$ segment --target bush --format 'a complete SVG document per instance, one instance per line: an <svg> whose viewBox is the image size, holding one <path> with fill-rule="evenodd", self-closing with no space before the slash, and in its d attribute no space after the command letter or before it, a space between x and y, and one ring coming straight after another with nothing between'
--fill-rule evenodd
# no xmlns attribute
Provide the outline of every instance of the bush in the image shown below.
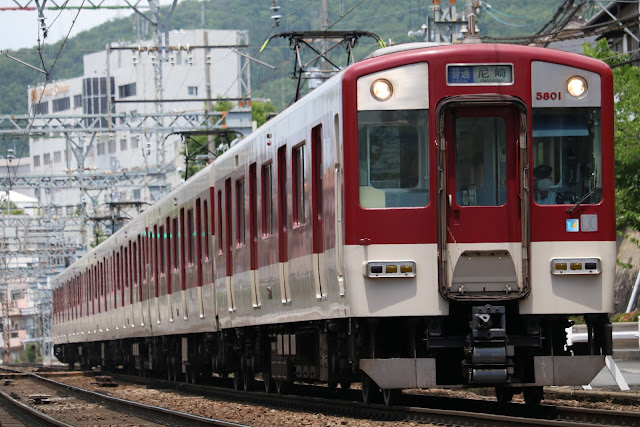
<svg viewBox="0 0 640 427"><path fill-rule="evenodd" d="M617 313L611 316L611 322L637 322L639 317L640 317L640 310L635 310L629 313Z"/></svg>

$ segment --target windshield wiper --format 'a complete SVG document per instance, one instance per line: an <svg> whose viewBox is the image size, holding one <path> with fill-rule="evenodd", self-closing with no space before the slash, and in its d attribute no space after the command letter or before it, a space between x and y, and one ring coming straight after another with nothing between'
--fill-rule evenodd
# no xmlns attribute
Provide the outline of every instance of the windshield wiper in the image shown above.
<svg viewBox="0 0 640 427"><path fill-rule="evenodd" d="M592 195L596 192L595 191L601 189L598 187L594 187L586 194L575 203L574 206L566 210L567 213L571 213L586 200Z"/></svg>

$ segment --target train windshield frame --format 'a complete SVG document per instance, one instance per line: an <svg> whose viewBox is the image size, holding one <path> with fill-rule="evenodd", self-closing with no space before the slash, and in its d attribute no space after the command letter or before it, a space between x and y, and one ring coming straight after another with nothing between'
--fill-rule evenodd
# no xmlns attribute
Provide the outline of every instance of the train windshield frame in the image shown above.
<svg viewBox="0 0 640 427"><path fill-rule="evenodd" d="M532 130L533 172L533 201L539 205L567 205L579 202L587 204L596 204L602 201L602 152L600 108L591 107L587 108L537 108L533 110Z"/></svg>
<svg viewBox="0 0 640 427"><path fill-rule="evenodd" d="M424 207L429 203L429 177L428 166L429 162L428 143L428 110L375 110L358 112L359 156L359 201L362 208L391 208Z"/></svg>

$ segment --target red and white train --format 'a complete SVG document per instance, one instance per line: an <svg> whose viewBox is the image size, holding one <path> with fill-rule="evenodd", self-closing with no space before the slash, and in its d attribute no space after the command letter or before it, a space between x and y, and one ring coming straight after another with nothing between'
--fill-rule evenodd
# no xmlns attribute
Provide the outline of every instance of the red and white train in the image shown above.
<svg viewBox="0 0 640 427"><path fill-rule="evenodd" d="M214 375L233 375L236 387L250 389L259 374L267 390L283 391L294 381L323 382L344 387L361 380L365 401L382 395L388 404L401 389L458 386L494 386L499 400L508 401L521 389L528 403L540 402L543 386L588 384L599 371L613 348L608 313L613 312L613 288L616 257L614 207L612 72L604 63L578 55L541 48L488 44L429 47L422 43L385 48L349 67L258 129L59 275L53 283L55 353L61 361L110 369L122 367L144 375L168 372L168 377L191 381ZM565 331L573 316L584 316L589 330L589 342L567 346Z"/></svg>

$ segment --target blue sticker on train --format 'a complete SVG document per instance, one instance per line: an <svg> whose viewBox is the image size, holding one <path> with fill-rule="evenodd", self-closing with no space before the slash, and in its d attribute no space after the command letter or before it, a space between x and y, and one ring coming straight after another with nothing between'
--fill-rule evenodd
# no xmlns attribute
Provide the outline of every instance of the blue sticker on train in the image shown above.
<svg viewBox="0 0 640 427"><path fill-rule="evenodd" d="M579 230L579 219L566 219L566 231L569 232L578 232Z"/></svg>

